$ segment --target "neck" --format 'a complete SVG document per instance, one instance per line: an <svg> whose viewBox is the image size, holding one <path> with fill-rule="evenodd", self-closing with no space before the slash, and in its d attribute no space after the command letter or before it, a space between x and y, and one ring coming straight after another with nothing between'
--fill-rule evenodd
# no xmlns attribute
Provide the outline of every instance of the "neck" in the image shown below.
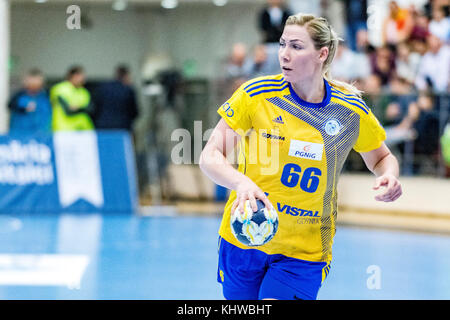
<svg viewBox="0 0 450 320"><path fill-rule="evenodd" d="M323 101L325 94L325 88L322 74L315 77L302 80L295 83L291 83L292 87L297 95L303 100L308 102L315 103L319 103Z"/></svg>

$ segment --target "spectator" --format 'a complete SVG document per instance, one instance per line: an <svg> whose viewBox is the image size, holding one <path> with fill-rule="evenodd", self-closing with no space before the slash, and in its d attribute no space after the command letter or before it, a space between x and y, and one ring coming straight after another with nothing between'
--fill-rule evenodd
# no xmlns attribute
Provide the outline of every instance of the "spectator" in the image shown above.
<svg viewBox="0 0 450 320"><path fill-rule="evenodd" d="M94 121L96 129L121 129L131 131L133 123L138 115L138 111L135 92L131 84L130 72L127 66L121 65L116 68L114 80L101 84L96 89L93 96L95 105L95 114Z"/></svg>
<svg viewBox="0 0 450 320"><path fill-rule="evenodd" d="M358 53L350 50L345 43L341 42L338 47L334 61L331 67L331 71L334 77L337 79L348 82L351 82L366 78L370 75L370 62L368 57L363 53Z"/></svg>
<svg viewBox="0 0 450 320"><path fill-rule="evenodd" d="M370 59L371 63L372 72L380 77L382 85L386 86L394 75L395 73L395 54L391 51L390 47L386 45L376 49L375 53L371 55Z"/></svg>
<svg viewBox="0 0 450 320"><path fill-rule="evenodd" d="M346 20L347 32L347 39L349 48L353 51L357 51L357 33L362 30L367 30L367 21L368 17L367 12L367 0L343 0L346 14L345 16Z"/></svg>
<svg viewBox="0 0 450 320"><path fill-rule="evenodd" d="M383 44L394 46L400 42L407 40L409 37L413 27L413 22L410 11L399 7L396 1L389 1L389 14L383 22L382 31L382 38Z"/></svg>
<svg viewBox="0 0 450 320"><path fill-rule="evenodd" d="M414 7L410 10L412 16L413 24L413 25L408 41L418 41L425 42L427 37L429 33L428 28L429 20L427 16L424 12L415 10Z"/></svg>
<svg viewBox="0 0 450 320"><path fill-rule="evenodd" d="M75 66L70 68L67 74L67 80L61 82L53 86L50 91L50 99L53 108L52 127L53 131L68 131L89 130L93 130L94 126L91 117L94 108L91 99L90 93L84 88L85 80L85 74L83 68L79 66Z"/></svg>
<svg viewBox="0 0 450 320"><path fill-rule="evenodd" d="M375 49L371 43L370 45L368 31L364 29L361 29L357 31L356 36L356 52L361 53L368 54L372 54L375 50Z"/></svg>
<svg viewBox="0 0 450 320"><path fill-rule="evenodd" d="M235 43L232 47L231 53L225 66L225 70L226 78L229 79L243 78L247 78L247 75L245 74L244 65L247 55L247 46L243 43Z"/></svg>
<svg viewBox="0 0 450 320"><path fill-rule="evenodd" d="M435 108L435 99L432 93L427 91L425 91L420 93L416 102L412 102L409 107L409 114L413 121L413 127L417 135L414 145L414 151L415 155L423 156L428 159L433 159L436 163L439 147L439 116L437 111ZM420 163L416 163L414 168L416 173L420 167Z"/></svg>
<svg viewBox="0 0 450 320"><path fill-rule="evenodd" d="M423 90L430 89L436 92L444 92L448 89L450 69L450 53L449 46L443 44L439 38L432 34L427 37L428 51L422 58L419 67L417 76L415 80L415 85L418 90Z"/></svg>
<svg viewBox="0 0 450 320"><path fill-rule="evenodd" d="M259 27L262 32L263 38L263 43L278 43L282 34L286 20L291 14L288 9L284 5L283 0L267 0L267 6L260 12L259 17Z"/></svg>
<svg viewBox="0 0 450 320"><path fill-rule="evenodd" d="M446 177L450 177L450 123L449 121L445 127L442 137L440 139L442 154L445 166L446 166Z"/></svg>
<svg viewBox="0 0 450 320"><path fill-rule="evenodd" d="M396 76L392 78L389 84L389 103L386 108L385 115L385 125L391 125L400 123L403 118L407 112L408 107L411 103L417 99L417 95L414 92L412 86L409 82L402 78Z"/></svg>
<svg viewBox="0 0 450 320"><path fill-rule="evenodd" d="M254 49L252 57L246 60L244 67L246 73L250 78L255 77L280 73L280 69L278 60L276 56L269 55L265 44L257 44Z"/></svg>
<svg viewBox="0 0 450 320"><path fill-rule="evenodd" d="M421 57L417 52L412 52L410 46L405 42L400 42L397 47L397 54L395 63L396 65L396 71L397 77L402 79L406 81L411 84L413 84L416 77L417 72Z"/></svg>
<svg viewBox="0 0 450 320"><path fill-rule="evenodd" d="M415 52L418 53L422 58L428 50L426 40L418 39L416 40L410 40L409 43L411 47L412 52Z"/></svg>
<svg viewBox="0 0 450 320"><path fill-rule="evenodd" d="M371 74L363 80L363 84L362 88L364 92L363 98L367 105L371 106L373 112L380 121L384 124L384 112L387 106L391 101L389 96L385 94L384 90L383 90L381 78L375 74Z"/></svg>
<svg viewBox="0 0 450 320"><path fill-rule="evenodd" d="M450 17L448 17L448 11L449 5L445 6L447 7L435 5L432 10L432 18L429 24L429 31L437 37L444 43L449 44L450 38ZM447 10L447 15L446 13Z"/></svg>
<svg viewBox="0 0 450 320"><path fill-rule="evenodd" d="M48 96L44 89L44 77L41 71L37 69L31 69L25 76L23 82L23 89L21 89L13 96L8 105L11 113L10 122L10 133L17 133L32 134L50 132L51 114L51 108Z"/></svg>

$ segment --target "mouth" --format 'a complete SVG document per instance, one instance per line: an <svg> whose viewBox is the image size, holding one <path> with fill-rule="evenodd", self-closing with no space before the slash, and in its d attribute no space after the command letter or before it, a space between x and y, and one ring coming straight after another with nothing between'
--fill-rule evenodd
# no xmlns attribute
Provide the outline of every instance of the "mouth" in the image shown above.
<svg viewBox="0 0 450 320"><path fill-rule="evenodd" d="M285 71L292 71L292 69L287 67L282 67L282 70Z"/></svg>

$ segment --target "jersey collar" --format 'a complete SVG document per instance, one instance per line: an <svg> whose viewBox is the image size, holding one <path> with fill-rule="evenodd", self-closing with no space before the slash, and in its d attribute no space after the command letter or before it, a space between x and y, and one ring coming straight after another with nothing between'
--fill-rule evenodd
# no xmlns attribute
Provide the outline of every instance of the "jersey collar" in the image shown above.
<svg viewBox="0 0 450 320"><path fill-rule="evenodd" d="M290 83L288 83L289 90L291 95L294 99L297 102L301 105L306 107L317 108L323 107L327 106L330 101L331 97L331 91L329 83L324 79L325 91L325 95L323 101L319 103L314 103L308 102L300 98L296 93L292 87Z"/></svg>

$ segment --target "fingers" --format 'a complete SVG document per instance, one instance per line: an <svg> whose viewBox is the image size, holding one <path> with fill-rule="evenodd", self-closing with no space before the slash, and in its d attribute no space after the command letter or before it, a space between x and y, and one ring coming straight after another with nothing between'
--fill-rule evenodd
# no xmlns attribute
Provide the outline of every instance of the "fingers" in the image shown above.
<svg viewBox="0 0 450 320"><path fill-rule="evenodd" d="M380 177L380 179L377 179L376 183L374 186L375 191L378 188L383 185L387 185L387 191L382 194L376 196L374 200L386 202L391 202L397 200L402 194L402 190L400 182L394 177Z"/></svg>
<svg viewBox="0 0 450 320"><path fill-rule="evenodd" d="M375 185L373 187L374 190L378 190L382 185L386 185L386 184L388 180L388 178L383 176L378 178L377 178L375 182Z"/></svg>
<svg viewBox="0 0 450 320"><path fill-rule="evenodd" d="M273 207L271 203L266 195L266 194L261 191L257 196L264 204L267 209L271 210Z"/></svg>
<svg viewBox="0 0 450 320"><path fill-rule="evenodd" d="M231 212L233 212L238 208L240 212L240 213L244 213L245 204L246 200L249 200L250 206L253 212L256 212L258 208L257 203L257 199L261 200L264 204L270 211L273 207L268 198L264 192L260 191L252 192L254 191L249 191L245 193L238 194L236 199L233 204L231 208Z"/></svg>
<svg viewBox="0 0 450 320"><path fill-rule="evenodd" d="M244 194L242 194L239 198L238 203L238 207L241 214L244 213L245 203L245 202L248 198L248 195Z"/></svg>
<svg viewBox="0 0 450 320"><path fill-rule="evenodd" d="M253 193L249 192L248 195L248 200L249 200L252 211L255 212L257 211L257 204L255 196L254 197Z"/></svg>
<svg viewBox="0 0 450 320"><path fill-rule="evenodd" d="M386 202L390 202L394 201L400 197L402 193L401 188L391 190L391 192L386 193L382 195L377 196L374 198L378 201Z"/></svg>

